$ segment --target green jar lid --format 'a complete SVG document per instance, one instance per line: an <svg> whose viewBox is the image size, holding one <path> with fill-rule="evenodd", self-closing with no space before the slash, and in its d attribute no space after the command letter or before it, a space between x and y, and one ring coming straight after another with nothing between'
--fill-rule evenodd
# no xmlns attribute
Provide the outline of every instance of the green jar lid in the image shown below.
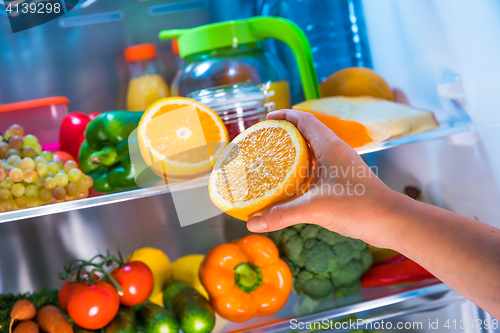
<svg viewBox="0 0 500 333"><path fill-rule="evenodd" d="M309 43L304 33L296 24L289 20L281 18L267 17L252 17L254 18L215 23L188 29L165 30L158 33L161 40L177 39L179 46L179 57L184 58L190 55L211 50L228 47L235 47L242 44L252 43L269 38L275 38L284 42L290 47L295 55L299 69L306 99L314 99L320 97L318 81L315 70L313 66L313 61Z"/></svg>
<svg viewBox="0 0 500 333"><path fill-rule="evenodd" d="M179 47L179 57L184 58L190 55L215 49L227 47L256 42L261 39L252 33L250 24L249 26L245 20L232 21L217 23L202 26L189 29L165 30L158 33L161 40L178 39Z"/></svg>

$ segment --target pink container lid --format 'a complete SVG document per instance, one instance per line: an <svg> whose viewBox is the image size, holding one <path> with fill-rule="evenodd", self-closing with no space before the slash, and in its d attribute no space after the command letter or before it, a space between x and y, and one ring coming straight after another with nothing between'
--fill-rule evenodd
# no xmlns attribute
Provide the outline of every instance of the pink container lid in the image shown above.
<svg viewBox="0 0 500 333"><path fill-rule="evenodd" d="M65 97L59 96L55 96L57 97L52 97L25 101L19 102L0 105L0 113L34 108L56 104L64 104L69 105L69 99Z"/></svg>
<svg viewBox="0 0 500 333"><path fill-rule="evenodd" d="M43 150L46 151L56 151L60 150L60 143L58 142L53 142L51 143L43 144L42 147Z"/></svg>

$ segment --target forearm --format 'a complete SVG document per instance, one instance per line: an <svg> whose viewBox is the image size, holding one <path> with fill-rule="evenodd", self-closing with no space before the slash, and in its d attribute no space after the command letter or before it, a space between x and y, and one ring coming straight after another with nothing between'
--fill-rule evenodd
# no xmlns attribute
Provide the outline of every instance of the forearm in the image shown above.
<svg viewBox="0 0 500 333"><path fill-rule="evenodd" d="M441 280L498 318L500 318L500 277L500 230L486 224L446 210L414 200L404 196L389 213L388 223L386 227L392 229L386 231L389 236L386 241L390 247L419 263Z"/></svg>

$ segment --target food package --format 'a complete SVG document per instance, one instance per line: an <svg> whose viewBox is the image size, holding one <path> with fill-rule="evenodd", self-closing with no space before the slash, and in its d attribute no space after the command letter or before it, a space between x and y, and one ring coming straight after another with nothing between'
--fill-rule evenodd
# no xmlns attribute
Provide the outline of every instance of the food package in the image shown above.
<svg viewBox="0 0 500 333"><path fill-rule="evenodd" d="M432 112L421 110L410 106L376 98L367 97L330 97L307 101L297 104L292 108L316 114L317 118L330 128L342 139L352 147L357 148L368 144L381 142L390 138L398 137L425 132L440 127Z"/></svg>

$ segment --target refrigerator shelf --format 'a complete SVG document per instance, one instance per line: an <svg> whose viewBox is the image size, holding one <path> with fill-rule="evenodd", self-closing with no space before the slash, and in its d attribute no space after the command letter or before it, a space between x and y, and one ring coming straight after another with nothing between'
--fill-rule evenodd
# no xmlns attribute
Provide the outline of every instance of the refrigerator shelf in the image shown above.
<svg viewBox="0 0 500 333"><path fill-rule="evenodd" d="M62 203L51 204L38 207L0 213L0 223L8 222L60 213L87 208L117 203L125 201L159 195L169 193L173 191L179 191L208 185L208 175L201 178L176 184L154 186L146 188L137 189L115 193L100 195L83 199L75 200Z"/></svg>
<svg viewBox="0 0 500 333"><path fill-rule="evenodd" d="M168 193L206 186L208 183L208 176L193 180L170 185L162 185L110 194L98 196L67 202L26 209L15 211L0 213L0 223L8 222L42 216L75 210L110 204ZM452 124L441 125L438 129L427 132L404 137L397 138L375 145L358 149L360 155L401 146L406 144L435 139L463 132L469 131L472 128L470 122L465 121Z"/></svg>
<svg viewBox="0 0 500 333"><path fill-rule="evenodd" d="M462 122L441 124L439 127L431 131L416 134L392 139L379 143L362 147L356 149L359 154L361 155L369 153L392 148L408 144L440 138L448 136L459 133L466 132L471 130L471 122L467 121Z"/></svg>
<svg viewBox="0 0 500 333"><path fill-rule="evenodd" d="M256 318L243 323L232 323L218 317L215 332L236 332L247 331L263 333L268 332L309 332L314 330L301 329L291 326L300 323L335 322L348 318L354 321L358 319L368 320L372 322L388 321L421 312L438 310L451 304L457 304L468 300L447 286L434 280L433 282L425 281L405 286L398 286L363 289L359 295L348 298L340 299L336 302L347 302L343 305L331 301L319 303L314 310L305 310L310 304L303 305L308 302L304 297L298 296L292 293L285 307L273 316ZM367 294L372 289L376 289L382 292L378 296ZM334 332L349 332L350 330L335 329ZM358 327L362 329L368 327Z"/></svg>

